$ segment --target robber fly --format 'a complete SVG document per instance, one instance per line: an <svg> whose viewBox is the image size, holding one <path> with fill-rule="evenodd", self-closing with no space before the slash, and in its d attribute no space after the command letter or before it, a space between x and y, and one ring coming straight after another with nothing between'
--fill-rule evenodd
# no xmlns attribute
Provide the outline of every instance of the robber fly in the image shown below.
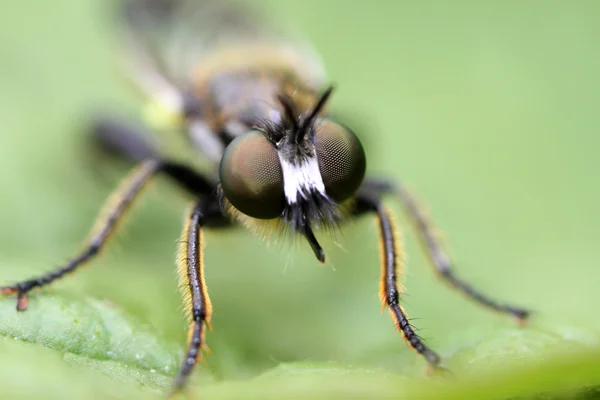
<svg viewBox="0 0 600 400"><path fill-rule="evenodd" d="M221 1L161 0L133 0L124 3L122 17L131 78L152 104L149 120L157 127L171 126L183 132L195 150L214 165L214 174L202 174L186 163L165 156L148 138L126 125L111 119L98 121L93 130L97 145L137 164L107 202L82 251L65 264L47 274L0 288L0 293L17 296L17 311L27 309L29 292L75 271L102 251L120 222L151 180L159 175L166 176L197 199L187 216L181 237L178 261L178 274L189 325L186 351L174 385L174 393L183 388L199 357L212 311L203 271L204 230L243 225L257 232L292 232L305 239L319 262L325 262L325 253L313 232L339 226L346 220L372 214L378 222L382 270L379 297L406 341L434 367L439 367L440 357L420 340L401 305L397 281L402 271L401 245L391 213L383 204L382 197L392 195L401 201L416 230L430 261L446 282L475 301L493 310L512 315L524 322L530 314L525 310L492 300L457 277L428 217L411 193L403 185L364 177L367 163L363 147L354 132L327 111L332 92L314 55L302 44L292 46L279 35L267 32L263 24L247 10Z"/></svg>

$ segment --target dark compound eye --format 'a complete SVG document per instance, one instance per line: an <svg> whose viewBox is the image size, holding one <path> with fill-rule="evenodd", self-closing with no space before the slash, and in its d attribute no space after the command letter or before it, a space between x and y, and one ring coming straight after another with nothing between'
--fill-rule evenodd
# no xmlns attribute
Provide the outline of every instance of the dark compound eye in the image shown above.
<svg viewBox="0 0 600 400"><path fill-rule="evenodd" d="M324 119L315 123L315 144L319 167L327 194L336 202L340 202L350 197L356 192L363 180L366 168L366 157L360 141L350 130L339 124L330 120Z"/></svg>
<svg viewBox="0 0 600 400"><path fill-rule="evenodd" d="M234 207L243 213L254 218L269 219L278 217L282 212L284 205L284 193L283 176L279 159L275 149L266 138L262 132L256 131L251 131L236 138L228 145L221 160L219 173L222 189L226 197Z"/></svg>

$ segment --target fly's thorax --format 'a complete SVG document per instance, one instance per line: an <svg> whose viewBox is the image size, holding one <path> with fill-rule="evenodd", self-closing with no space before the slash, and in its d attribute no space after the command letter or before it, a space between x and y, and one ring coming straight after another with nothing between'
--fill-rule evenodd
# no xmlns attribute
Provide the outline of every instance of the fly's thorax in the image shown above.
<svg viewBox="0 0 600 400"><path fill-rule="evenodd" d="M196 89L201 90L203 86L221 73L251 71L263 71L272 74L289 74L299 81L316 91L325 83L325 73L320 62L315 54L299 47L286 44L279 44L272 42L245 43L239 40L237 44L229 43L225 46L216 49L207 54L192 72L192 81Z"/></svg>
<svg viewBox="0 0 600 400"><path fill-rule="evenodd" d="M258 126L266 123L282 125L282 109L278 97L282 95L289 96L299 109L308 109L314 104L324 75L319 63L314 63L314 57L308 57L296 48L285 45L276 45L264 43L249 43L243 46L225 41L222 46L205 52L197 67L193 69L189 78L189 90L175 95L168 90L154 90L155 98L147 109L147 119L154 126L161 130L181 128L186 132L195 148L215 163L221 159L225 147L235 138Z"/></svg>
<svg viewBox="0 0 600 400"><path fill-rule="evenodd" d="M242 70L221 71L214 74L197 89L197 94L202 104L202 119L206 121L216 133L226 131L230 136L234 137L265 121L281 125L281 107L277 98L283 93L288 94L293 97L295 103L302 108L314 103L316 95L316 91L302 82L299 77L286 70L273 70L251 69L246 68Z"/></svg>
<svg viewBox="0 0 600 400"><path fill-rule="evenodd" d="M225 147L234 139L250 131L259 126L283 124L283 111L277 97L283 93L291 95L299 107L304 107L315 102L316 91L304 85L292 74L287 71L243 70L237 70L216 72L197 90L197 96L201 105L201 118L197 118L193 124L189 124L187 131L192 142L199 151L207 155L213 160L218 162L221 158Z"/></svg>
<svg viewBox="0 0 600 400"><path fill-rule="evenodd" d="M201 118L210 129L226 144L234 138L267 121L276 124L281 124L281 105L277 97L283 94L290 96L300 109L307 109L315 103L318 90L323 80L323 73L310 57L305 57L295 49L288 46L277 46L253 43L246 46L232 45L218 49L206 56L192 74L192 86L201 106Z"/></svg>

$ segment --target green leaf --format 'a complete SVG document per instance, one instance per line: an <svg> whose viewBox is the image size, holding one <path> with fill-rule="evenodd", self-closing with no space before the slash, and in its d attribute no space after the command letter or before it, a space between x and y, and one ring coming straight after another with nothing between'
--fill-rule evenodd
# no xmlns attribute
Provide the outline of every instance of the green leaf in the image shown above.
<svg viewBox="0 0 600 400"><path fill-rule="evenodd" d="M3 301L0 306L0 335L19 341L33 343L68 354L85 357L97 361L117 361L123 365L132 366L141 370L158 372L162 374L172 374L178 367L177 357L173 355L178 347L160 340L140 324L130 321L117 306L108 302L83 298L79 299L43 296L39 297L35 296L31 300L28 311L16 312L13 298Z"/></svg>
<svg viewBox="0 0 600 400"><path fill-rule="evenodd" d="M481 342L457 351L448 360L449 372L430 376L408 377L384 370L332 363L282 363L257 377L247 380L212 383L205 369L203 380L193 379L193 392L204 398L332 398L448 398L477 399L484 395L488 399L574 391L600 384L600 353L592 351L581 332L554 332L531 325L520 329L501 329ZM0 305L0 333L3 358L0 369L1 393L12 398L65 398L69 396L92 397L100 394L104 398L155 398L169 389L182 347L159 339L146 327L108 301L93 300L85 297L77 299L45 295L33 297L27 312L16 312L14 299L5 299Z"/></svg>

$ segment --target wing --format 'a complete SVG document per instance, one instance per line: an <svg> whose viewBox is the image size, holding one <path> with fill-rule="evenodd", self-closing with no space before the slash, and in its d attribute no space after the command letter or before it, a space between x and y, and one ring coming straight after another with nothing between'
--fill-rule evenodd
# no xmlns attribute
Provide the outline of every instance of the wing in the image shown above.
<svg viewBox="0 0 600 400"><path fill-rule="evenodd" d="M312 60L310 68L315 80L324 80L324 74L317 56L301 40L293 39L279 30L263 9L249 8L249 2L214 0L130 0L125 2L122 19L127 46L130 73L135 82L145 95L158 100L165 106L173 110L182 110L186 94L192 87L194 69L217 50L232 44L264 44L281 46L285 40L285 46L293 47L303 54L307 60Z"/></svg>
<svg viewBox="0 0 600 400"><path fill-rule="evenodd" d="M202 102L194 91L199 69L216 71L226 57L221 56L228 48L247 49L267 46L285 54L291 64L297 65L302 72L303 79L319 87L325 82L325 75L320 61L314 52L302 40L283 33L263 9L247 7L253 3L230 0L125 0L121 19L126 45L126 57L129 74L137 89L149 100L145 115L147 122L159 130L182 127L181 122L185 120L185 129L201 151L214 163L219 161L223 148L223 143L206 125L200 117L190 117Z"/></svg>

